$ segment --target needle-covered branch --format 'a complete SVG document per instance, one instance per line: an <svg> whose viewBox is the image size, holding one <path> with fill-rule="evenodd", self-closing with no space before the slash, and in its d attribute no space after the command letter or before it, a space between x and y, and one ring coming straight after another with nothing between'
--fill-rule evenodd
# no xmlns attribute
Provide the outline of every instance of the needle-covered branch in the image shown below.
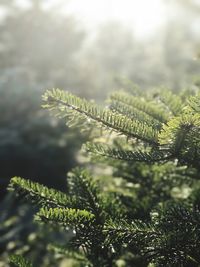
<svg viewBox="0 0 200 267"><path fill-rule="evenodd" d="M43 107L48 109L54 111L56 115L62 118L67 118L66 123L69 120L73 119L77 121L78 117L81 120L85 120L86 123L90 123L93 122L95 126L107 128L115 131L120 134L124 135L131 138L136 138L142 141L152 144L157 144L158 130L137 119L133 120L123 115L115 113L108 109L104 109L99 106L95 104L80 98L69 93L58 89L53 89L52 91L47 91L43 97L44 103Z"/></svg>

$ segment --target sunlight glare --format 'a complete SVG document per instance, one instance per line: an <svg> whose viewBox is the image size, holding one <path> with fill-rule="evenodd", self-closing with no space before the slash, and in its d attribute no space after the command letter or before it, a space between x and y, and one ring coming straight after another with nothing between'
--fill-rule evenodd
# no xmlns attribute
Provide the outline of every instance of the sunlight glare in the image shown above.
<svg viewBox="0 0 200 267"><path fill-rule="evenodd" d="M148 35L156 31L160 27L164 20L165 14L164 6L161 0L150 0L152 1L144 0L103 0L99 1L91 0L73 0L66 5L66 11L69 13L75 14L78 19L88 25L90 29L91 29L97 25L104 23L111 20L117 20L132 27L134 31L137 35L142 36Z"/></svg>

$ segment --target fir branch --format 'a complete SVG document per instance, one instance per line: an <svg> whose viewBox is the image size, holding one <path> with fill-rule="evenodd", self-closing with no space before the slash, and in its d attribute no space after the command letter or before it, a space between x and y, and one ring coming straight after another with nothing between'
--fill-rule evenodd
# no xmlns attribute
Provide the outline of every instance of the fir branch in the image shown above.
<svg viewBox="0 0 200 267"><path fill-rule="evenodd" d="M200 107L199 95L192 97L184 108L181 100L171 93L161 92L160 99L162 103L154 102L147 102L139 96L131 96L125 93L114 93L111 97L111 110L102 108L92 103L57 89L48 92L44 95L45 107L56 112L58 116L78 122L80 119L90 124L96 125L139 140L132 140L136 146L132 148L133 143L125 144L125 139L111 135L113 146L102 143L86 143L85 148L87 152L109 158L118 159L122 161L109 160L112 164L112 175L102 174L103 186L103 193L100 189L95 178L86 170L76 168L68 176L68 195L58 191L18 177L11 178L10 189L42 206L40 210L35 217L39 221L75 230L74 234L65 247L55 249L57 254L63 254L78 260L79 264L103 267L114 266L119 258L123 258L126 265L135 266L146 266L150 263L157 267L186 266L200 266L200 213L198 208L200 205L199 196L200 124ZM26 261L17 258L18 267L25 267ZM177 188L180 192L179 196L174 193ZM130 259L126 256L131 253ZM178 198L182 198L180 204ZM111 175L116 179L112 180ZM186 189L186 194L182 191Z"/></svg>
<svg viewBox="0 0 200 267"><path fill-rule="evenodd" d="M32 263L20 255L13 255L9 256L9 261L15 265L17 267L33 267Z"/></svg>
<svg viewBox="0 0 200 267"><path fill-rule="evenodd" d="M169 117L164 110L159 107L156 107L156 105L148 102L142 98L139 98L128 94L123 92L117 92L112 94L111 94L110 98L112 102L113 101L121 102L123 104L129 105L133 108L135 108L145 113L154 118L162 123L166 123Z"/></svg>
<svg viewBox="0 0 200 267"><path fill-rule="evenodd" d="M18 194L28 198L29 199L34 203L38 205L43 205L53 207L71 207L72 203L71 204L72 200L63 193L59 191L54 189L50 189L47 187L35 182L18 177L15 177L11 179L9 186L9 190L15 191Z"/></svg>
<svg viewBox="0 0 200 267"><path fill-rule="evenodd" d="M194 262L199 263L200 243L199 239L200 233L200 214L199 210L194 207L192 208L181 203L168 202L161 207L156 214L157 214L153 220L155 225L161 231L162 235L156 240L152 244L154 252L148 251L150 257L156 262L158 266L166 266L166 262L168 266L179 266L181 263L181 266L192 266L190 261Z"/></svg>
<svg viewBox="0 0 200 267"><path fill-rule="evenodd" d="M59 224L63 226L78 227L84 225L84 226L88 225L88 226L94 222L95 218L94 214L91 213L85 210L83 210L68 208L64 209L60 208L49 208L51 209L45 208L41 208L39 212L36 214L35 219L39 221L46 222L51 222L55 224Z"/></svg>
<svg viewBox="0 0 200 267"><path fill-rule="evenodd" d="M162 127L162 123L158 120L149 115L143 111L131 106L121 102L120 101L112 100L109 106L110 109L123 115L124 115L133 120L137 120L141 121L149 126L152 126L158 129L159 129Z"/></svg>
<svg viewBox="0 0 200 267"><path fill-rule="evenodd" d="M104 230L107 236L107 243L112 243L116 244L119 243L122 245L131 244L131 243L135 245L136 243L141 248L145 248L145 243L150 240L157 238L161 233L156 230L152 225L148 224L145 223L139 220L134 220L136 221L129 222L122 220L118 222L107 222L107 224L104 228Z"/></svg>
<svg viewBox="0 0 200 267"><path fill-rule="evenodd" d="M81 99L69 93L62 91L58 89L54 89L51 91L47 91L43 97L43 101L47 103L42 106L58 113L56 115L63 118L68 117L75 120L77 117L88 122L90 119L89 124L92 121L96 123L95 125L117 131L120 134L122 134L131 138L136 138L147 143L155 145L157 144L158 131L154 128L143 123L138 120L133 121L129 118L120 114L117 114L107 109L103 109L100 107L84 99ZM76 118L73 117L76 116Z"/></svg>
<svg viewBox="0 0 200 267"><path fill-rule="evenodd" d="M167 125L165 125L159 135L159 140L160 144L168 149L174 157L176 157L179 159L186 159L187 161L196 162L200 159L200 138L199 134L200 128L200 114L196 114L192 115L188 114L183 114L183 115L175 117L170 120Z"/></svg>
<svg viewBox="0 0 200 267"><path fill-rule="evenodd" d="M200 111L200 93L196 95L191 97L190 98L188 102L188 106L185 108L185 112L189 113L189 114L193 113L192 114L198 113L199 115Z"/></svg>
<svg viewBox="0 0 200 267"><path fill-rule="evenodd" d="M183 104L181 98L177 95L173 94L171 91L167 91L166 90L159 92L159 100L164 104L167 109L168 113L169 111L173 114L171 115L177 115L181 113L183 106Z"/></svg>
<svg viewBox="0 0 200 267"><path fill-rule="evenodd" d="M139 150L139 149L135 151L127 150L116 148L114 148L102 143L97 143L87 142L83 147L84 150L90 153L103 156L121 160L130 161L147 162L151 163L164 160L169 159L168 155L162 151L157 150L151 151L145 151Z"/></svg>
<svg viewBox="0 0 200 267"><path fill-rule="evenodd" d="M73 171L68 174L68 176L69 194L73 196L74 194L77 198L77 202L76 205L81 208L84 208L90 211L95 215L96 221L97 222L101 224L104 220L103 218L102 209L100 205L99 193L99 189L95 180L91 177L90 173L86 170L78 168L74 168Z"/></svg>

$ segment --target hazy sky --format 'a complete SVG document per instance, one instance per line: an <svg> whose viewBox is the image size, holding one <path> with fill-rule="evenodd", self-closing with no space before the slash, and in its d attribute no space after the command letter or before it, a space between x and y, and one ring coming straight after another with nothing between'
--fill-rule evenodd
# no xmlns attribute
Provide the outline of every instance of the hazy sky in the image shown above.
<svg viewBox="0 0 200 267"><path fill-rule="evenodd" d="M66 5L66 6L63 10L63 12L73 13L80 22L85 24L91 29L96 26L109 20L118 20L125 24L127 24L133 28L135 32L138 36L144 37L151 34L157 30L165 20L166 15L164 6L161 0L70 0Z"/></svg>
<svg viewBox="0 0 200 267"><path fill-rule="evenodd" d="M99 25L108 21L118 21L131 27L136 35L143 38L148 36L156 32L162 25L166 21L167 17L167 9L165 4L163 0L58 0L47 0L42 3L46 3L47 7L53 5L53 6L58 5L59 7L61 3L63 13L69 13L74 15L80 24L82 24L91 30L95 29ZM27 4L27 0L16 0L23 5Z"/></svg>

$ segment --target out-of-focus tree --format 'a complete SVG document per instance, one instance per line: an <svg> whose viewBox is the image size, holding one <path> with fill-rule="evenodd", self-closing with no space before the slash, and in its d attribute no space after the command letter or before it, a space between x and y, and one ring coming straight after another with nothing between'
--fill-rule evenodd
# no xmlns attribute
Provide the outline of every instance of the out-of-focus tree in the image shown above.
<svg viewBox="0 0 200 267"><path fill-rule="evenodd" d="M75 64L78 59L78 52L83 42L84 33L77 26L75 20L71 17L60 17L58 20L58 14L50 10L45 11L39 4L39 1L32 1L30 8L18 10L16 14L8 13L6 18L2 23L0 30L1 38L1 63L0 67L4 69L7 68L11 69L16 68L28 76L30 81L37 82L40 86L40 88L46 86L65 86L70 87L75 80L76 74L71 71L74 69Z"/></svg>
<svg viewBox="0 0 200 267"><path fill-rule="evenodd" d="M135 40L132 32L128 29L119 23L116 22L106 23L106 24L99 28L93 42L90 43L85 55L85 61L88 65L90 69L95 71L96 74L93 81L96 85L97 89L96 91L97 99L101 99L105 97L106 92L113 89L116 86L115 79L118 76L124 76L128 77L130 73L130 68L134 63L132 62L133 58L133 51L135 51L135 58L138 57L138 48L139 44ZM132 74L134 71L132 69Z"/></svg>
<svg viewBox="0 0 200 267"><path fill-rule="evenodd" d="M5 188L8 178L15 175L20 175L38 180L43 183L47 183L51 186L61 188L64 182L66 171L70 169L74 164L76 151L80 144L81 140L77 137L78 133L68 131L68 136L63 124L55 125L57 123L49 117L45 112L41 110L41 95L46 88L59 87L67 89L72 88L76 91L76 81L79 58L79 53L84 40L84 32L78 28L75 20L69 16L61 17L52 10L45 9L39 4L43 1L27 1L27 5L20 5L15 1L1 1L0 3L6 12L4 18L0 23L0 163L1 167L0 174L1 188ZM53 179L56 173L57 181Z"/></svg>
<svg viewBox="0 0 200 267"><path fill-rule="evenodd" d="M198 1L190 0L176 0L174 1L165 1L168 12L167 14L168 20L164 27L160 37L163 41L163 59L165 63L167 72L166 79L172 83L170 85L177 89L181 85L187 84L189 79L192 80L193 77L199 75L200 67L198 56L199 51L200 43L199 25L200 21L199 17L200 5Z"/></svg>
<svg viewBox="0 0 200 267"><path fill-rule="evenodd" d="M198 74L200 70L200 66L199 62L195 59L196 47L197 43L193 33L192 32L183 21L178 22L172 19L165 27L164 31L160 37L162 46L162 59L164 64L163 73L166 84L175 89L179 89L187 85L192 78L194 76Z"/></svg>
<svg viewBox="0 0 200 267"><path fill-rule="evenodd" d="M96 37L88 50L86 60L90 60L90 63L97 74L95 78L97 80L96 84L100 84L100 91L102 96L103 88L111 89L119 86L114 81L116 76L125 76L143 88L154 87L162 85L168 86L176 90L185 87L190 84L193 77L199 74L200 68L199 62L196 58L197 49L199 42L199 36L194 30L196 20L191 17L185 20L180 14L180 20L175 19L173 16L169 16L168 21L162 26L159 34L144 40L139 40L134 36L132 31L121 25L116 23L109 23L103 26L98 32Z"/></svg>

